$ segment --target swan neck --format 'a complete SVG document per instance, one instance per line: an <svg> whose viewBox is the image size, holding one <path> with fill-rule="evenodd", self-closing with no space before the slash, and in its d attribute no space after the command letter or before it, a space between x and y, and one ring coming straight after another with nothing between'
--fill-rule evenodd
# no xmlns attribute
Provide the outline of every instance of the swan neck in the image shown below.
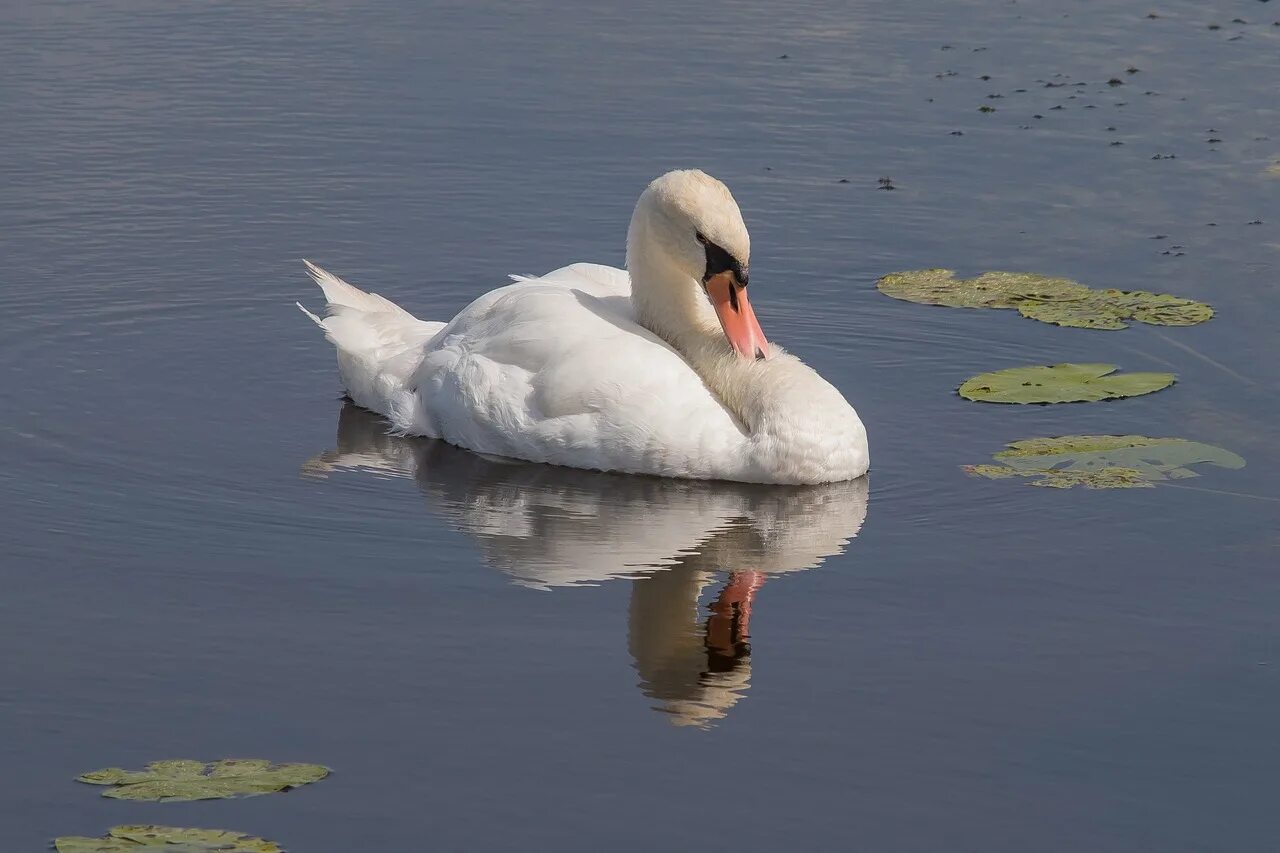
<svg viewBox="0 0 1280 853"><path fill-rule="evenodd" d="M642 198L635 212L628 232L627 249L627 266L632 282L632 300L638 320L646 327L679 349L679 341L692 335L702 335L719 329L718 322L702 290L700 282L678 264L662 244L663 224L655 221L646 198Z"/></svg>
<svg viewBox="0 0 1280 853"><path fill-rule="evenodd" d="M648 240L643 228L637 229L633 223L628 243L627 264L632 286L631 298L638 322L676 349L699 375L708 388L748 427L757 420L748 408L748 402L755 396L748 393L759 368L739 357L728 343L716 315L697 280L668 260L652 241Z"/></svg>
<svg viewBox="0 0 1280 853"><path fill-rule="evenodd" d="M631 280L631 298L637 321L675 349L748 433L771 432L779 409L790 403L787 388L807 385L806 376L796 375L789 362L796 362L775 346L766 360L744 360L731 346L699 280L678 263L662 242L667 230L660 215L652 211L644 196L638 204L628 232L627 265Z"/></svg>

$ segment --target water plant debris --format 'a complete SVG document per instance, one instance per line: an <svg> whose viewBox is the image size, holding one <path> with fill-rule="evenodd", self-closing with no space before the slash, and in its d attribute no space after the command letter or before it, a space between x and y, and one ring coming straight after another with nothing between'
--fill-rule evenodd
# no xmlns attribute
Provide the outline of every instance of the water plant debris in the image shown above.
<svg viewBox="0 0 1280 853"><path fill-rule="evenodd" d="M153 825L123 825L111 828L106 836L97 838L74 836L65 836L55 839L54 846L58 853L145 853L150 850L162 850L168 853L201 853L217 851L221 853L283 853L283 848L271 841L228 830L182 828Z"/></svg>
<svg viewBox="0 0 1280 853"><path fill-rule="evenodd" d="M1133 435L1072 435L1059 437L1026 439L1010 443L993 457L996 463L963 466L968 474L989 479L1030 478L1030 485L1069 489L1077 485L1092 489L1150 487L1161 481L1200 476L1188 466L1206 463L1229 469L1244 468L1245 460L1236 454L1214 446L1178 438L1155 438Z"/></svg>
<svg viewBox="0 0 1280 853"><path fill-rule="evenodd" d="M1183 326L1205 322L1215 314L1212 307L1204 303L1167 294L1111 289L1094 289L1069 279L1031 273L987 272L972 278L957 278L953 270L937 268L890 273L877 281L877 287L888 296L915 303L967 308L1014 308L1024 317L1061 326L1109 330L1126 329L1128 319L1154 325Z"/></svg>
<svg viewBox="0 0 1280 853"><path fill-rule="evenodd" d="M1109 364L1064 364L1016 367L981 374L964 382L957 390L961 397L979 402L1021 404L1041 404L1098 401L1145 395L1164 389L1176 381L1173 373L1143 372L1116 374L1117 366Z"/></svg>
<svg viewBox="0 0 1280 853"><path fill-rule="evenodd" d="M276 764L262 759L225 759L209 763L191 760L172 760L152 762L141 772L110 768L84 773L76 780L89 784L109 786L103 793L103 797L130 800L169 802L227 798L281 792L320 780L329 775L329 769L320 765L298 763Z"/></svg>

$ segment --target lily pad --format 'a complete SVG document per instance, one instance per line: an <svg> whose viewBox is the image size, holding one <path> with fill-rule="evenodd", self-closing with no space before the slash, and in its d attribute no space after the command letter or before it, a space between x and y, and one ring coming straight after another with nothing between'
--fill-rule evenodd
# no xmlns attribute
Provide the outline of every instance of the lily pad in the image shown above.
<svg viewBox="0 0 1280 853"><path fill-rule="evenodd" d="M325 778L330 770L320 765L298 763L278 764L258 759L225 759L211 763L189 760L173 760L153 762L140 772L111 768L89 772L78 777L78 781L90 784L113 786L103 792L103 796L118 799L167 802L227 798L281 792Z"/></svg>
<svg viewBox="0 0 1280 853"><path fill-rule="evenodd" d="M966 399L985 402L1023 404L1095 401L1145 395L1166 388L1176 380L1174 374L1148 372L1116 374L1117 366L1108 364L1057 364L1059 365L1018 367L981 374L968 380L959 387L958 393Z"/></svg>
<svg viewBox="0 0 1280 853"><path fill-rule="evenodd" d="M1204 322L1213 316L1213 309L1204 303L1167 294L1109 289L1093 289L1072 280L1029 273L987 272L970 279L957 278L953 270L929 269L891 273L881 278L876 287L891 297L917 303L967 308L997 308L1016 309L1023 316L1043 322L1072 327L1113 330L1126 328L1128 319L1156 325L1183 326Z"/></svg>
<svg viewBox="0 0 1280 853"><path fill-rule="evenodd" d="M1141 436L1076 435L1052 438L1037 438L1011 442L1004 451L994 454L997 465L988 464L964 466L969 474L991 479L1030 477L1032 485L1065 488L1081 485L1091 488L1120 488L1147 487L1161 481L1199 476L1189 466L1206 463L1232 469L1244 468L1245 460L1236 454L1214 446L1177 438L1152 438Z"/></svg>
<svg viewBox="0 0 1280 853"><path fill-rule="evenodd" d="M968 473L990 479L1002 479L1014 477L1025 477L1034 478L1029 484L1036 486L1058 488L1068 488L1078 485L1093 489L1114 488L1151 488L1154 484L1143 478L1142 472L1136 469L1120 467L1106 468L1094 471L1052 470L1022 470L1000 465L970 465L963 468Z"/></svg>
<svg viewBox="0 0 1280 853"><path fill-rule="evenodd" d="M1017 306L1017 310L1023 317L1060 326L1106 330L1117 330L1127 328L1127 324L1121 319L1121 312L1111 310L1110 305L1104 300L1087 298L1067 303L1051 303L1029 302Z"/></svg>
<svg viewBox="0 0 1280 853"><path fill-rule="evenodd" d="M1114 306L1132 310L1132 318L1151 325L1176 326L1188 326L1205 322L1214 316L1214 309L1206 303L1165 294L1159 294L1143 291L1121 291L1108 289L1101 292L1111 299Z"/></svg>
<svg viewBox="0 0 1280 853"><path fill-rule="evenodd" d="M883 277L876 283L880 290L891 297L917 303L972 308L984 307L1008 308L1027 300L1051 302L1080 298L1091 293L1089 288L1071 280L1028 273L988 272L970 279L957 279L953 270L943 268L892 273Z"/></svg>
<svg viewBox="0 0 1280 853"><path fill-rule="evenodd" d="M162 850L167 853L283 853L283 848L273 842L234 831L170 827L154 825L125 825L113 827L106 836L98 838L66 836L55 839L54 845L58 853L145 853L149 850Z"/></svg>
<svg viewBox="0 0 1280 853"><path fill-rule="evenodd" d="M1207 304L1166 294L1159 294L1143 291L1126 291L1108 289L1092 291L1082 299L1065 302L1041 302L1029 301L1017 304L1017 310L1025 317L1062 326L1102 329L1119 329L1127 327L1125 320L1136 320L1153 325L1180 326L1194 325L1212 318L1214 311Z"/></svg>

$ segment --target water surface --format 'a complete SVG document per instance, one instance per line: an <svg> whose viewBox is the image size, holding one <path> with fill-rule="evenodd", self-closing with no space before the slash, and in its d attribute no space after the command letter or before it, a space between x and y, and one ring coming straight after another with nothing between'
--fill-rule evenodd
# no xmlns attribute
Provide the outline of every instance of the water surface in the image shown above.
<svg viewBox="0 0 1280 853"><path fill-rule="evenodd" d="M133 820L229 827L278 839L292 850L769 850L858 844L876 850L1271 850L1280 591L1276 566L1280 183L1266 172L1280 155L1280 16L1266 3L907 3L349 4L322 2L142 4L107 1L3 5L0 156L1 372L0 719L0 817L15 851ZM541 272L579 259L620 264L630 205L654 174L692 164L731 185L753 232L753 300L767 333L814 365L855 403L871 431L870 482L809 492L612 477L483 460L436 443L391 439L341 400L331 350L291 303L319 301L297 259L307 256L431 319L443 319L511 272ZM937 309L888 300L872 286L885 271L924 267L1036 270L1107 287L1155 289L1212 302L1219 315L1203 327L1106 332L1060 329L1002 313ZM1182 436L1239 452L1249 465L1150 490L1084 493L968 479L961 470L1020 437L1091 432ZM282 797L186 805L118 804L68 780L91 767L233 755L325 762L334 778ZM963 403L951 391L973 372L1069 359L1177 372L1173 390L1113 404L1014 408Z"/></svg>

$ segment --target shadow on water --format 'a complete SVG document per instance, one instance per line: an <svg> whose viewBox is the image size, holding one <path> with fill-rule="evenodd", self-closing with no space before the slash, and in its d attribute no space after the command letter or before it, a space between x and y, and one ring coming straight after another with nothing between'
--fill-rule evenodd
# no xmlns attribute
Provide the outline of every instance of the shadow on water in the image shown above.
<svg viewBox="0 0 1280 853"><path fill-rule="evenodd" d="M537 589L596 585L621 578L632 581L627 640L642 690L678 726L705 726L726 715L751 685L750 619L769 576L815 568L844 549L865 522L868 498L868 480L803 487L675 480L585 471L476 455L439 441L390 435L385 420L347 401L340 412L335 449L318 454L303 464L304 475L323 477L334 471L365 471L412 478L434 511L475 541L488 564L510 576L514 583ZM708 604L701 603L708 588L714 588Z"/></svg>

